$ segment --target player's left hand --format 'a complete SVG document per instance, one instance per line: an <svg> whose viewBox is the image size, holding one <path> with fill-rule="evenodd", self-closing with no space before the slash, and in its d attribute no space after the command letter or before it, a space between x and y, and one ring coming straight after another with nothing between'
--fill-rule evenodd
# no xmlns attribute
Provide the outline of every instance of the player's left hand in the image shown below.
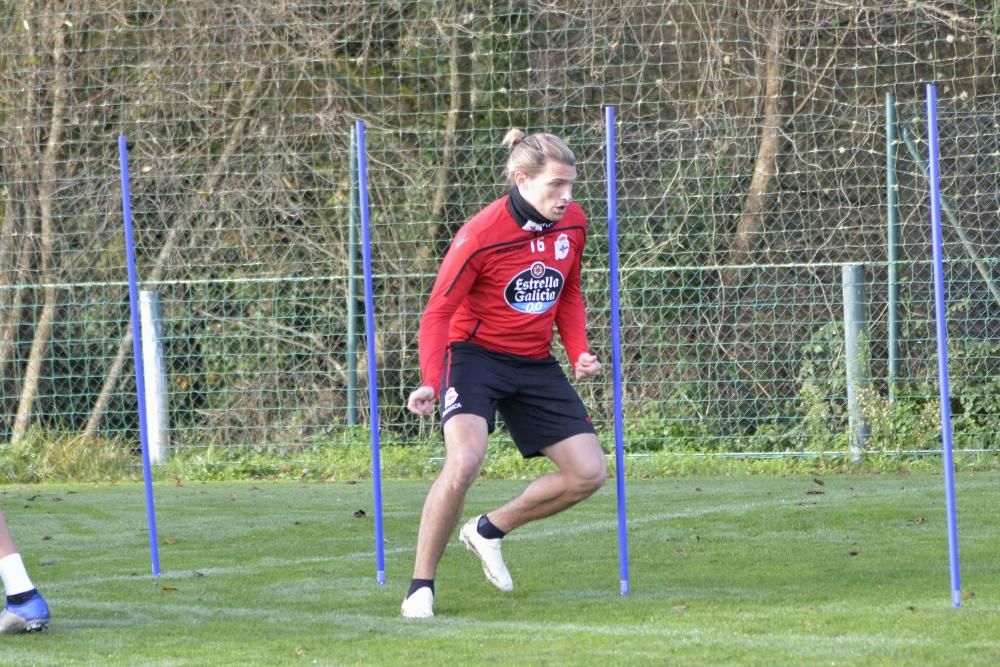
<svg viewBox="0 0 1000 667"><path fill-rule="evenodd" d="M600 373L602 367L596 356L588 352L582 352L574 366L575 376L578 380L595 376Z"/></svg>

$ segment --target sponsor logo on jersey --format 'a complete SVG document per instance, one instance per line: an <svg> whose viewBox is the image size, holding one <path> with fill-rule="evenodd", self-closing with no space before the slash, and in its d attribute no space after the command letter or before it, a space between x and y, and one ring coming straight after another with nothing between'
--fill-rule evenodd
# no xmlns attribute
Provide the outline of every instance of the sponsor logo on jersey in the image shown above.
<svg viewBox="0 0 1000 667"><path fill-rule="evenodd" d="M556 302L564 283L564 277L557 269L547 266L542 262L538 261L533 263L528 269L517 274L507 285L504 292L505 299L509 306L520 312L530 314L542 314L551 308Z"/></svg>
<svg viewBox="0 0 1000 667"><path fill-rule="evenodd" d="M557 261L565 258L569 255L570 245L568 237L565 233L560 234L555 243L555 258Z"/></svg>

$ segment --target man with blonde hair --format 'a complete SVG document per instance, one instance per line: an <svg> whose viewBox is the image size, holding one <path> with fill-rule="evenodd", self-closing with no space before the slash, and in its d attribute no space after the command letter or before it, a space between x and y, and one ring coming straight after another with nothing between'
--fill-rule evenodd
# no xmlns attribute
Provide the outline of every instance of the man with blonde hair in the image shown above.
<svg viewBox="0 0 1000 667"><path fill-rule="evenodd" d="M503 140L510 149L505 171L510 192L482 209L457 232L442 263L420 326L419 345L422 384L408 396L408 409L419 416L431 415L440 396L446 460L425 501L418 536L413 578L400 612L407 618L433 617L435 571L451 534L460 519L466 493L479 473L498 411L523 457L546 456L558 469L533 481L522 493L499 508L468 520L460 530L460 540L479 558L488 582L502 591L513 590L513 581L501 555L501 538L528 522L551 516L589 497L603 485L607 472L606 459L585 406L550 351L555 325L578 380L598 375L602 366L589 349L580 279L582 256L589 226L581 207L572 201L572 189L577 176L574 154L560 137L542 133L526 136L515 128Z"/></svg>

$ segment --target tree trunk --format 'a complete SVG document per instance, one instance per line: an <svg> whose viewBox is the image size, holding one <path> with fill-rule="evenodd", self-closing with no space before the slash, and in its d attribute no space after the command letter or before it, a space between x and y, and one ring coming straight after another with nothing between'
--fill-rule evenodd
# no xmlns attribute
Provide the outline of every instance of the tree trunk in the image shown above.
<svg viewBox="0 0 1000 667"><path fill-rule="evenodd" d="M5 226L3 234L12 238L20 236L20 246L12 241L9 256L12 267L0 269L4 282L0 287L3 291L2 310L4 317L0 324L0 378L11 377L7 372L7 365L14 356L15 338L23 303L24 287L30 266L32 245L31 240L33 215L30 208L26 205L19 221L17 212L12 210L15 204L13 197L8 200Z"/></svg>
<svg viewBox="0 0 1000 667"><path fill-rule="evenodd" d="M65 36L64 30L65 12L59 12L42 21L44 35L51 33L53 74L51 95L52 99L51 117L46 145L41 158L41 175L38 194L41 224L40 262L41 266L40 277L43 288L43 308L37 321L19 403L12 430L11 443L17 443L27 431L33 412L34 402L38 392L42 365L47 351L56 309L56 299L54 255L55 235L54 205L57 157L60 151L68 93L67 73L63 63Z"/></svg>
<svg viewBox="0 0 1000 667"><path fill-rule="evenodd" d="M435 184L431 210L432 222L428 229L428 238L432 241L420 249L421 258L430 262L429 270L434 270L439 260L438 254L439 246L442 242L441 236L450 237L442 228L445 215L448 187L457 146L457 136L463 109L468 110L470 95L471 66L468 54L471 50L470 40L465 34L466 30L461 24L461 7L456 7L449 26L440 26L439 31L443 33L449 31L448 39L449 45L449 109L445 119L445 125L442 143L442 156L435 175ZM446 245L451 239L446 238L442 241Z"/></svg>
<svg viewBox="0 0 1000 667"><path fill-rule="evenodd" d="M242 140L244 130L260 92L268 69L267 65L261 65L251 88L244 97L237 121L229 134L229 138L215 166L195 191L193 199L201 199L204 193L213 191L224 175L229 161ZM100 393L88 418L83 437L88 440L94 435L103 417L120 380L127 356L132 346L132 330L130 324L120 340L116 354L107 374ZM165 239L147 281L154 282L160 280L176 248L181 232L189 227L195 218L199 209L195 201L183 208L181 216L175 221Z"/></svg>
<svg viewBox="0 0 1000 667"><path fill-rule="evenodd" d="M766 210L772 195L772 183L777 171L777 158L781 145L780 97L783 72L780 64L784 34L784 22L779 14L768 35L765 52L764 73L764 93L761 136L752 179L731 245L727 264L731 267L747 263L760 243L760 236L764 231Z"/></svg>
<svg viewBox="0 0 1000 667"><path fill-rule="evenodd" d="M0 311L0 377L16 385L19 374L15 371L8 371L8 363L14 358L15 344L22 308L26 284L30 282L30 273L34 242L37 194L35 190L36 179L29 171L29 167L39 164L36 90L40 89L40 68L23 64L37 62L38 56L37 31L27 30L24 38L25 50L15 65L29 73L23 81L25 91L18 104L9 110L9 120L4 129L10 133L2 158L10 171L7 180L8 199L5 208L5 219L2 237L3 249L0 253L0 283L2 311ZM13 411L5 400L4 431L8 430ZM23 6L21 19L25 20L35 12L34 2Z"/></svg>
<svg viewBox="0 0 1000 667"><path fill-rule="evenodd" d="M781 91L783 74L781 65L785 27L785 19L781 9L776 9L773 21L766 34L763 61L760 66L764 96L761 111L761 132L753 174L739 219L729 245L725 266L719 271L720 283L719 301L722 307L720 316L719 339L725 343L718 367L714 371L728 389L733 392L728 398L736 410L751 409L760 394L767 394L751 369L751 362L758 354L753 316L747 316L756 309L756 303L741 304L741 287L747 278L743 265L755 263L757 250L766 231L766 215L773 193L773 181L777 171L777 159L781 144ZM733 377L739 377L737 384L732 382Z"/></svg>
<svg viewBox="0 0 1000 667"><path fill-rule="evenodd" d="M463 67L462 48L463 41L460 37L461 28L456 20L451 30L449 65L449 108L446 119L443 141L442 159L436 174L436 185L432 205L432 215L436 221L444 212L446 194L451 165L454 159L460 115L467 96L467 85L468 77L463 77Z"/></svg>

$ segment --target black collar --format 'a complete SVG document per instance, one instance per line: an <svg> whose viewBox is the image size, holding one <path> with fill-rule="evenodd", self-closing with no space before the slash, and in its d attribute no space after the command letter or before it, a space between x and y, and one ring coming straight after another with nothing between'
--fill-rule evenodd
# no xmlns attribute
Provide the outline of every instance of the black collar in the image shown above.
<svg viewBox="0 0 1000 667"><path fill-rule="evenodd" d="M543 231L553 226L556 222L547 219L540 214L533 206L524 199L516 185L510 191L507 208L518 225L523 229L527 231Z"/></svg>

